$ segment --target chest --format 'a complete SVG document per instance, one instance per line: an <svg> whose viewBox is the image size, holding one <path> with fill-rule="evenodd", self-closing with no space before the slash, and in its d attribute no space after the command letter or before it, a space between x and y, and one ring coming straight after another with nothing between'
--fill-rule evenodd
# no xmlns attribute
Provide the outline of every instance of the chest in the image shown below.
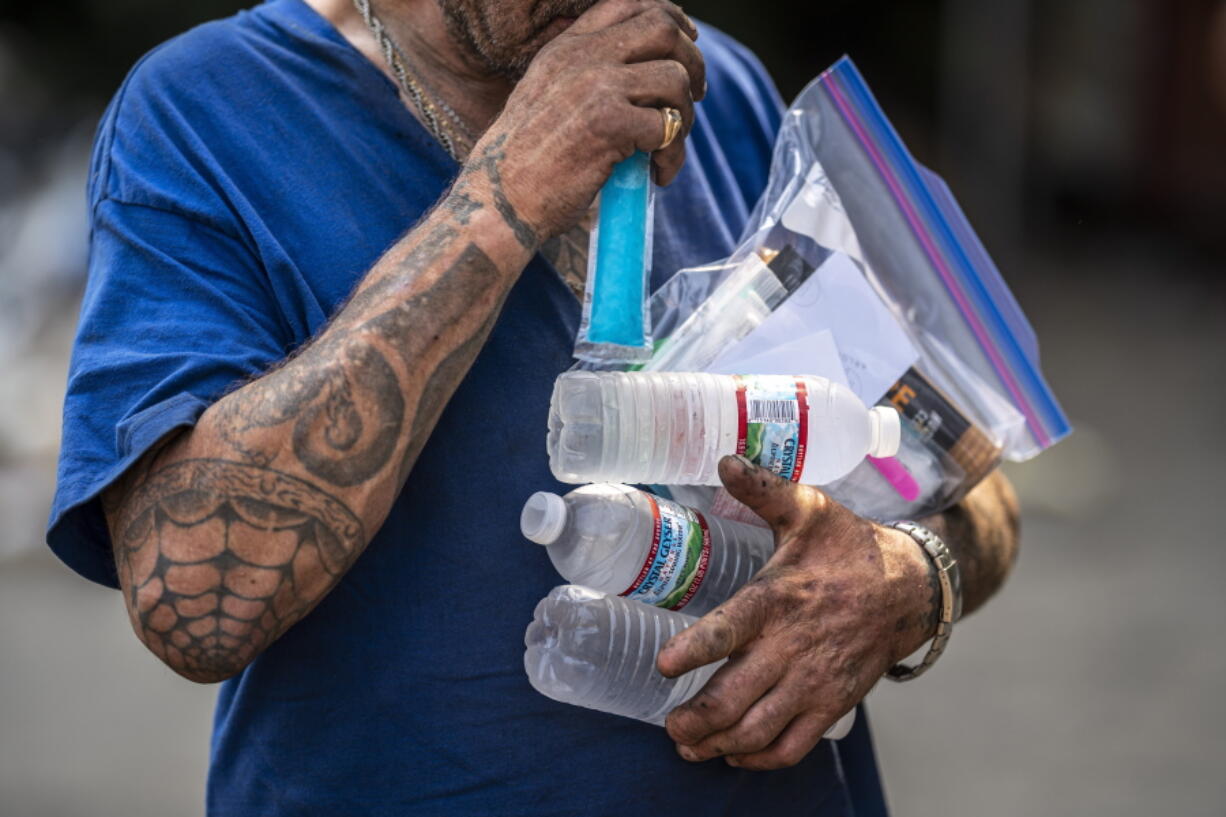
<svg viewBox="0 0 1226 817"><path fill-rule="evenodd" d="M317 333L375 262L444 195L459 169L403 107L381 118L359 117L356 112L319 121L317 129L296 135L279 145L279 159L253 162L247 153L243 167L230 174L235 201L286 328L287 347L294 348ZM696 155L670 187L656 191L652 285L654 289L681 268L709 263L729 255L747 216L744 203L714 194L728 184L717 171L722 163L701 161ZM576 320L587 267L590 215L583 223L544 246L536 262L550 274L524 277L523 283L534 290L529 301L545 307L537 318Z"/></svg>

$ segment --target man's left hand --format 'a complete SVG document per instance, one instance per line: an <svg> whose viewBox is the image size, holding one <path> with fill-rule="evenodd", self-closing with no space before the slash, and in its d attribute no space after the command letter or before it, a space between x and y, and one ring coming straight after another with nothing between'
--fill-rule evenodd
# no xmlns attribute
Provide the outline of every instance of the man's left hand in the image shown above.
<svg viewBox="0 0 1226 817"><path fill-rule="evenodd" d="M865 696L889 667L919 648L935 632L940 588L926 554L909 535L862 519L815 488L790 483L740 457L724 457L719 473L728 491L769 523L775 534L776 552L760 573L731 599L668 642L658 655L657 666L664 675L674 677L722 658L729 658L700 692L669 715L666 726L683 759L700 762L723 755L730 765L763 770L793 766L806 756L834 723Z"/></svg>

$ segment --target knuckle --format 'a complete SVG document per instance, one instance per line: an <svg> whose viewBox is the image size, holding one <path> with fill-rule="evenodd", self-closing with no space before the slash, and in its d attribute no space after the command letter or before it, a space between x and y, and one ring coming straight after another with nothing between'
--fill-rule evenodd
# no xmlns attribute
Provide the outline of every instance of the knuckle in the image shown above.
<svg viewBox="0 0 1226 817"><path fill-rule="evenodd" d="M655 44L660 47L670 49L678 43L681 32L671 14L662 7L657 6L646 13L646 23L649 27Z"/></svg>
<svg viewBox="0 0 1226 817"><path fill-rule="evenodd" d="M736 721L738 713L730 700L726 696L713 692L704 690L692 700L693 707L690 711L695 715L695 722L707 726L722 728L729 726Z"/></svg>
<svg viewBox="0 0 1226 817"><path fill-rule="evenodd" d="M587 83L596 96L605 96L620 94L623 83L621 75L616 71L608 67L598 67L587 72Z"/></svg>
<svg viewBox="0 0 1226 817"><path fill-rule="evenodd" d="M775 736L774 732L765 723L757 723L750 726L744 727L735 734L733 742L738 752L757 752L764 749L771 743Z"/></svg>
<svg viewBox="0 0 1226 817"><path fill-rule="evenodd" d="M684 64L677 60L668 60L666 63L666 69L669 75L669 79L673 84L674 88L683 98L687 96L690 88L690 75L688 70Z"/></svg>
<svg viewBox="0 0 1226 817"><path fill-rule="evenodd" d="M773 764L772 768L786 768L798 765L807 754L798 747L784 747L769 753L769 759Z"/></svg>
<svg viewBox="0 0 1226 817"><path fill-rule="evenodd" d="M646 13L647 18L653 27L677 29L677 25L671 13L663 6L663 5L655 4Z"/></svg>
<svg viewBox="0 0 1226 817"><path fill-rule="evenodd" d="M813 672L802 673L797 682L797 691L798 695L802 701L811 702L821 697L825 687L826 681L825 676L819 673Z"/></svg>
<svg viewBox="0 0 1226 817"><path fill-rule="evenodd" d="M777 696L770 696L760 704L760 715L755 721L755 726L771 732L772 738L777 735L783 724L790 722L796 713L793 706L787 701Z"/></svg>
<svg viewBox="0 0 1226 817"><path fill-rule="evenodd" d="M666 720L666 731L672 740L685 745L692 745L702 738L706 733L705 726L697 715L691 711L684 708L680 708L673 711Z"/></svg>
<svg viewBox="0 0 1226 817"><path fill-rule="evenodd" d="M704 641L706 646L712 651L725 652L726 648L731 646L734 639L734 633L732 625L723 619L717 619L706 629Z"/></svg>

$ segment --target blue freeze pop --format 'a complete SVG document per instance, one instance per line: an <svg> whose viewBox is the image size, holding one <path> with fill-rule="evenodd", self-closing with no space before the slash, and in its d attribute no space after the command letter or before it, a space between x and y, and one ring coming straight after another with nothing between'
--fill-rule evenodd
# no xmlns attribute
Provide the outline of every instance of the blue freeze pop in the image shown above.
<svg viewBox="0 0 1226 817"><path fill-rule="evenodd" d="M650 183L650 156L637 151L633 156L617 164L601 191L594 268L589 285L589 312L586 338L579 339L593 345L610 345L631 348L619 350L622 357L633 349L651 349L645 317L648 229ZM606 360L618 357L618 349L598 356Z"/></svg>

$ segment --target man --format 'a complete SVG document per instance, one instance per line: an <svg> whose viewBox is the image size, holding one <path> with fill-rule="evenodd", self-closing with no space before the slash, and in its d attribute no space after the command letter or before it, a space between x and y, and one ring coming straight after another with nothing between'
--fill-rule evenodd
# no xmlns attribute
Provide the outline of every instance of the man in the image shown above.
<svg viewBox="0 0 1226 817"><path fill-rule="evenodd" d="M869 523L828 500L729 457L721 467L728 488L775 526L778 554L750 587L662 650L658 667L669 676L732 655L704 692L672 714L667 730L551 702L530 689L522 669L522 634L535 602L559 581L543 552L519 539L517 513L531 491L556 488L542 449L552 379L571 364L588 208L616 160L649 150L659 193L654 278L728 254L765 182L781 106L758 62L723 34L696 26L666 0L472 0L271 0L252 11L195 30L155 50L132 71L100 126L90 180L92 267L69 381L60 480L48 541L67 563L93 579L121 587L135 633L166 665L195 682L221 682L208 787L210 814L611 814L639 810L701 814L876 814L885 812L864 719L843 742L818 741L826 728L861 699L888 668L933 638L943 591L929 557L909 534ZM1008 487L994 479L943 519L928 520L959 558L969 610L997 589L1012 562L1015 538ZM688 137L666 143L667 108L679 113Z"/></svg>

